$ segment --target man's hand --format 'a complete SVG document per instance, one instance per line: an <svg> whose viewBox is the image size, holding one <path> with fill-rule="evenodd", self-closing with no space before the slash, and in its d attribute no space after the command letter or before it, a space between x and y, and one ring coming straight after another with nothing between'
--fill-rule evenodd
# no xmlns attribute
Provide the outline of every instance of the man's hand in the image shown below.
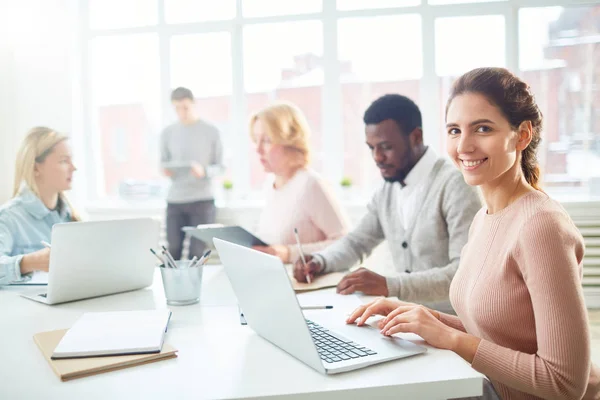
<svg viewBox="0 0 600 400"><path fill-rule="evenodd" d="M389 294L385 277L364 268L361 268L347 275L341 280L337 286L337 292L344 295L351 294L355 292L361 292L366 295L385 296L386 298Z"/></svg>
<svg viewBox="0 0 600 400"><path fill-rule="evenodd" d="M50 252L50 248L45 248L43 249L26 255L21 259L20 266L21 274L26 274L31 273L35 271L43 271L48 272L49 268Z"/></svg>
<svg viewBox="0 0 600 400"><path fill-rule="evenodd" d="M191 171L193 176L199 179L206 177L206 172L204 167L200 164L196 162L192 162L191 167Z"/></svg>
<svg viewBox="0 0 600 400"><path fill-rule="evenodd" d="M322 272L323 266L311 255L305 255L306 267L305 267L303 262L301 258L300 258L294 263L294 267L293 271L294 277L298 282L303 283L307 283L307 275L312 283L314 276L315 276Z"/></svg>

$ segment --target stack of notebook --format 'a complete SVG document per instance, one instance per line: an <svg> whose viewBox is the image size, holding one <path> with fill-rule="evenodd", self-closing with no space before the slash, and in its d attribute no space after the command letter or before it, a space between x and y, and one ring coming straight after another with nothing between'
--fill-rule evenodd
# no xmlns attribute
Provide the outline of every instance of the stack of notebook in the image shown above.
<svg viewBox="0 0 600 400"><path fill-rule="evenodd" d="M38 333L34 336L34 340L57 375L64 381L129 367L176 357L176 350L167 344L162 345L171 313L167 310L141 311L86 313L77 321L71 329Z"/></svg>

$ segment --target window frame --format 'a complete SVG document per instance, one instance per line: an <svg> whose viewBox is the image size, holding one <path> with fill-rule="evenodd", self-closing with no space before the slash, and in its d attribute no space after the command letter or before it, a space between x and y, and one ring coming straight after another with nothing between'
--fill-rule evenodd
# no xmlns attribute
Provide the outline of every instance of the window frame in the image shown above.
<svg viewBox="0 0 600 400"><path fill-rule="evenodd" d="M245 26L264 23L318 20L322 23L324 82L321 93L322 131L322 151L328 154L323 166L323 175L332 182L339 182L343 176L343 142L342 87L339 79L338 48L338 21L343 18L364 18L408 14L421 14L422 61L423 69L419 89L419 103L423 116L424 141L437 150L443 145L440 133L443 127L438 107L441 101L435 67L435 20L439 18L465 16L502 15L505 20L505 52L506 68L519 74L519 9L524 8L559 6L568 7L600 4L598 0L515 0L460 4L432 5L423 0L420 5L375 9L353 10L338 10L335 0L323 0L322 11L317 13L263 17L244 17L242 13L242 0L236 0L236 15L230 20L172 24L165 22L165 0L158 0L158 25L130 28L96 30L89 28L89 1L81 1L80 14L81 37L80 41L82 81L81 90L83 118L83 149L75 149L85 154L85 166L87 185L87 201L96 203L107 199L104 187L101 157L97 150L99 132L92 100L89 43L95 37L138 33L157 32L159 37L161 114L160 119L162 127L168 123L171 110L169 98L171 89L170 72L171 37L178 35L229 31L231 37L232 82L230 130L239 134L239 147L245 149L232 157L231 172L237 195L245 196L250 192L249 152L245 150L251 145L247 129L248 110L244 91L243 30Z"/></svg>

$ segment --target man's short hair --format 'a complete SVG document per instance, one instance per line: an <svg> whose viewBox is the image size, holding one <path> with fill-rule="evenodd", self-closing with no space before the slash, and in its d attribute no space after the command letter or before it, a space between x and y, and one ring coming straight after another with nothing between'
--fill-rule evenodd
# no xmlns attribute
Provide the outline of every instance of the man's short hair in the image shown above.
<svg viewBox="0 0 600 400"><path fill-rule="evenodd" d="M397 94L386 94L373 102L364 113L363 120L365 124L378 124L388 119L394 120L404 135L408 135L417 128L422 128L422 118L421 113L418 107L412 100L405 96Z"/></svg>
<svg viewBox="0 0 600 400"><path fill-rule="evenodd" d="M189 99L194 102L194 97L192 92L190 89L183 87L178 87L172 91L171 97L171 101L180 101L185 99Z"/></svg>

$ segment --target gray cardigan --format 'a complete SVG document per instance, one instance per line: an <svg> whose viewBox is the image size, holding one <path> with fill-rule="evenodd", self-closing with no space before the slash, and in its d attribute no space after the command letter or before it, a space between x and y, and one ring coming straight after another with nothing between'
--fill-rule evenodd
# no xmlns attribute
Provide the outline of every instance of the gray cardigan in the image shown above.
<svg viewBox="0 0 600 400"><path fill-rule="evenodd" d="M467 241L469 228L475 215L481 207L481 202L476 189L467 185L460 172L448 160L438 159L428 177L425 188L418 193L416 216L406 231L399 219L400 208L397 197L398 190L393 190L393 185L400 184L386 182L377 190L369 204L367 213L352 232L315 255L324 262L326 272L346 270L369 255L374 248L384 240L388 241L395 268L400 275L386 278L389 295L398 297L406 301L425 303L442 310L451 310L449 302L449 289L451 281L458 267L461 250Z"/></svg>

